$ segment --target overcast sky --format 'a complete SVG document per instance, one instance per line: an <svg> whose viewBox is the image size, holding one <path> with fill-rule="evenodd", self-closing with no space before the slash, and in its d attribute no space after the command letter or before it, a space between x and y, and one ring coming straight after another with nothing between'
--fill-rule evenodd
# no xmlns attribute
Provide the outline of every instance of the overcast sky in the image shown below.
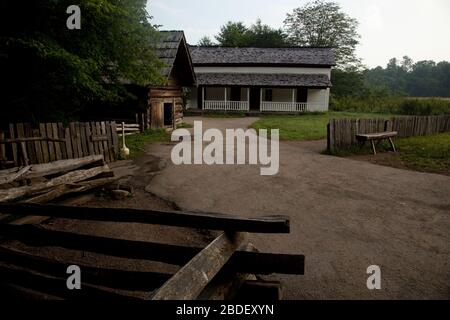
<svg viewBox="0 0 450 320"><path fill-rule="evenodd" d="M358 56L363 59L363 63L370 67L385 66L390 58L395 57L400 58L407 54L415 61L423 60L450 61L450 0L336 0L341 6L345 12L359 21L359 32L361 36L361 42L357 51ZM184 30L189 43L196 44L201 37L206 35L212 38L227 21L241 21L247 24L254 23L257 18L261 18L263 22L277 28L282 27L287 13L309 1L307 0L148 0L148 7L150 14L154 17L153 23L162 25L161 30Z"/></svg>

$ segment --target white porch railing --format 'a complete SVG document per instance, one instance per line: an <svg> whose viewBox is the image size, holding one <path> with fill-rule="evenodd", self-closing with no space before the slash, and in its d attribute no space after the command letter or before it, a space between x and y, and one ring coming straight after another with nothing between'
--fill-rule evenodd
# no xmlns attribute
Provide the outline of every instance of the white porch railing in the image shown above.
<svg viewBox="0 0 450 320"><path fill-rule="evenodd" d="M309 110L308 105L307 103L287 102L272 102L262 101L261 104L260 110L262 111L266 111L287 112L304 112Z"/></svg>
<svg viewBox="0 0 450 320"><path fill-rule="evenodd" d="M203 104L203 109L206 110L213 110L232 111L249 111L249 105L248 101L221 101L205 100Z"/></svg>

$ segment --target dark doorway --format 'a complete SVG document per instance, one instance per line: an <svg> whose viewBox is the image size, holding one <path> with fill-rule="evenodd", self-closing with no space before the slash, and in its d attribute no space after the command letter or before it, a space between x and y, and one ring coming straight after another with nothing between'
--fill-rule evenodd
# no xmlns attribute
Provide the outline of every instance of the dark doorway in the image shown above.
<svg viewBox="0 0 450 320"><path fill-rule="evenodd" d="M231 87L231 95L230 100L233 101L240 101L241 99L241 88L239 87Z"/></svg>
<svg viewBox="0 0 450 320"><path fill-rule="evenodd" d="M164 126L169 126L173 125L173 104L171 103L164 103Z"/></svg>
<svg viewBox="0 0 450 320"><path fill-rule="evenodd" d="M260 110L260 97L261 99L260 93L260 89L262 88L257 87L254 87L250 88L250 110Z"/></svg>
<svg viewBox="0 0 450 320"><path fill-rule="evenodd" d="M297 102L300 103L307 103L308 95L308 89L306 88L298 88L297 91Z"/></svg>

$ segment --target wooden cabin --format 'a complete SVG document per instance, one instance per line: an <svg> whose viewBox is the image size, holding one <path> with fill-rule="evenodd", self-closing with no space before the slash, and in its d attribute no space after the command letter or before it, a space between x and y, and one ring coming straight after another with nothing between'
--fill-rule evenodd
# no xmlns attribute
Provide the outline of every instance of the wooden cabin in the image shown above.
<svg viewBox="0 0 450 320"><path fill-rule="evenodd" d="M163 61L165 66L161 72L166 77L167 81L165 86L150 86L148 92L148 106L144 117L144 128L160 129L158 128L171 129L176 129L177 125L181 124L183 119L183 87L191 87L196 85L196 80L189 49L183 31L161 31L161 38L156 47L156 53L159 59Z"/></svg>

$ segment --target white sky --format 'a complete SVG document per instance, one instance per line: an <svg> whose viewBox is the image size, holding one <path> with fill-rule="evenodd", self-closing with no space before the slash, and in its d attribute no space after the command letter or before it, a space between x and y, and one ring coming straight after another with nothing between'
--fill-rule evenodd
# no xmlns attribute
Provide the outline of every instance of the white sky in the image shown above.
<svg viewBox="0 0 450 320"><path fill-rule="evenodd" d="M450 0L334 0L339 3L345 12L359 21L359 32L361 36L361 42L357 51L358 56L363 59L363 63L370 67L385 66L390 58L395 57L400 58L407 54L415 61L423 60L450 61ZM261 18L262 22L276 28L282 27L287 13L307 2L306 0L148 0L148 10L154 18L152 23L162 25L161 30L184 30L189 43L196 44L201 37L205 35L213 37L228 20L241 21L248 25L255 22L257 18Z"/></svg>

